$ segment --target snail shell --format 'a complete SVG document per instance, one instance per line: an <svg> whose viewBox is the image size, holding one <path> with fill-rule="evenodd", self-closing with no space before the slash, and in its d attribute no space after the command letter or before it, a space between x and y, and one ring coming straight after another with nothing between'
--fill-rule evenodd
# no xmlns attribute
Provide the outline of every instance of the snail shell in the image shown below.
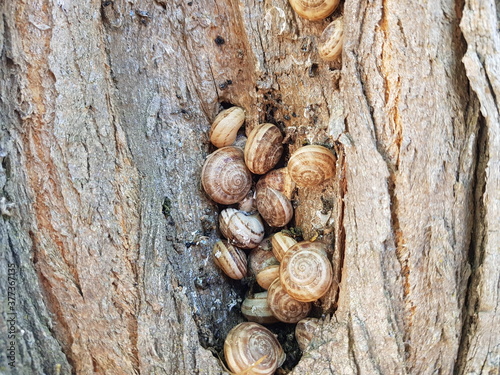
<svg viewBox="0 0 500 375"><path fill-rule="evenodd" d="M246 213L252 214L256 212L257 210L255 192L252 188L250 190L246 196L238 203L238 209L241 211L248 212Z"/></svg>
<svg viewBox="0 0 500 375"><path fill-rule="evenodd" d="M284 289L291 297L299 301L305 302L314 301L322 297L330 288L333 278L333 273L331 263L326 256L325 245L318 242L303 241L292 246L285 254L280 265L280 279Z"/></svg>
<svg viewBox="0 0 500 375"><path fill-rule="evenodd" d="M249 215L244 212L231 208L226 208L220 213L219 224L220 230L223 236L228 239L230 243L238 247L246 249L255 248L264 239L264 228L262 220L258 214Z"/></svg>
<svg viewBox="0 0 500 375"><path fill-rule="evenodd" d="M279 279L277 279L268 287L268 304L275 317L279 320L286 323L296 323L307 316L312 308L312 304L309 302L301 302L294 299L285 291Z"/></svg>
<svg viewBox="0 0 500 375"><path fill-rule="evenodd" d="M257 323L251 322L245 322L239 324L230 330L224 344L224 355L230 370L236 373L248 374L271 375L282 365L285 359L285 354L282 348L274 334L266 328Z"/></svg>
<svg viewBox="0 0 500 375"><path fill-rule="evenodd" d="M316 330L319 325L319 319L315 318L305 318L298 322L295 329L295 337L301 351L305 351L305 350L314 336Z"/></svg>
<svg viewBox="0 0 500 375"><path fill-rule="evenodd" d="M249 273L256 276L258 274L264 269L269 266L274 265L279 265L278 261L271 250L262 249L260 244L259 247L252 250L248 257L248 263ZM263 243L267 241L264 239Z"/></svg>
<svg viewBox="0 0 500 375"><path fill-rule="evenodd" d="M291 156L287 166L288 170L293 181L299 186L304 187L317 186L334 175L336 158L330 150L325 147L317 145L307 145L296 150Z"/></svg>
<svg viewBox="0 0 500 375"><path fill-rule="evenodd" d="M287 235L282 232L278 232L272 236L271 240L273 253L279 261L281 261L286 251L298 242L291 237Z"/></svg>
<svg viewBox="0 0 500 375"><path fill-rule="evenodd" d="M261 324L269 324L274 323L278 321L274 316L268 305L267 298L268 292L264 292L256 293L252 296L247 297L243 302L241 306L241 311L247 320L255 322Z"/></svg>
<svg viewBox="0 0 500 375"><path fill-rule="evenodd" d="M219 240L214 246L212 252L216 265L223 270L224 273L231 278L239 280L245 277L247 272L247 259L244 251L230 244L224 240Z"/></svg>
<svg viewBox="0 0 500 375"><path fill-rule="evenodd" d="M218 149L208 156L203 166L201 179L203 187L205 191L211 199L218 203L228 205L238 202L246 196L251 188L252 184L252 176L244 162L242 149L230 146Z"/></svg>
<svg viewBox="0 0 500 375"><path fill-rule="evenodd" d="M245 119L245 112L243 108L239 107L232 107L220 112L216 117L210 129L209 137L212 144L218 148L231 145L235 142L238 130L242 125Z"/></svg>
<svg viewBox="0 0 500 375"><path fill-rule="evenodd" d="M259 174L264 174L273 168L278 162L283 152L283 144L282 146L283 137L278 127L270 123L266 123L257 126L252 130L248 137L244 152L244 157L248 168L252 173Z"/></svg>
<svg viewBox="0 0 500 375"><path fill-rule="evenodd" d="M290 4L296 13L300 16L306 19L311 20L318 20L323 19L330 15L337 7L339 3L339 0L289 0Z"/></svg>
<svg viewBox="0 0 500 375"><path fill-rule="evenodd" d="M342 51L343 41L343 27L344 29L343 17L339 17L332 22L326 27L318 41L318 51L320 58L326 61L330 61L334 60L338 58Z"/></svg>
<svg viewBox="0 0 500 375"><path fill-rule="evenodd" d="M257 189L256 199L257 209L265 221L272 227L282 227L289 223L293 216L293 208L291 202L280 192L271 188L264 187L264 188Z"/></svg>
<svg viewBox="0 0 500 375"><path fill-rule="evenodd" d="M294 188L295 190L295 184L290 175L287 168L285 167L273 170L272 170L265 175L261 177L257 183L256 187L257 189L261 188L266 187L272 188L280 192L286 196L290 200L292 199Z"/></svg>
<svg viewBox="0 0 500 375"><path fill-rule="evenodd" d="M256 275L256 280L257 282L262 288L267 290L272 282L276 279L279 278L279 269L280 269L279 265L272 265L265 268Z"/></svg>

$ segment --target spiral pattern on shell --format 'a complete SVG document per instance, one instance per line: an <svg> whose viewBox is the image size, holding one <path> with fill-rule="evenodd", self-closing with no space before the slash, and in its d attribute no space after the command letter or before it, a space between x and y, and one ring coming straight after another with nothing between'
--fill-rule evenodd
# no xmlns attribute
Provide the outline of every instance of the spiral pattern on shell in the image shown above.
<svg viewBox="0 0 500 375"><path fill-rule="evenodd" d="M257 190L256 201L257 209L266 222L273 227L282 227L289 223L293 216L293 208L291 202L281 193L271 188L261 188Z"/></svg>
<svg viewBox="0 0 500 375"><path fill-rule="evenodd" d="M259 214L251 214L251 215L233 208L226 208L221 213L219 219L219 227L223 236L228 239L231 244L241 248L248 249L257 247L264 238L264 226Z"/></svg>
<svg viewBox="0 0 500 375"><path fill-rule="evenodd" d="M284 255L291 247L297 243L297 241L291 237L287 235L282 232L278 232L271 237L272 251L278 261L281 261Z"/></svg>
<svg viewBox="0 0 500 375"><path fill-rule="evenodd" d="M321 58L326 61L331 61L336 59L340 55L342 51L343 41L343 30L344 26L343 21L343 17L339 17L333 21L326 27L318 41L318 53Z"/></svg>
<svg viewBox="0 0 500 375"><path fill-rule="evenodd" d="M272 332L258 323L250 322L245 322L239 324L229 331L224 344L224 355L231 372L264 375L273 374L276 369L281 366L285 359L285 354L280 344Z"/></svg>
<svg viewBox="0 0 500 375"><path fill-rule="evenodd" d="M219 240L214 246L212 253L214 258L214 261L219 268L221 268L226 275L233 279L239 280L245 277L247 272L247 260L246 255L243 251L223 240Z"/></svg>
<svg viewBox="0 0 500 375"><path fill-rule="evenodd" d="M295 330L295 337L300 349L305 352L305 350L314 336L316 330L319 325L319 319L310 317L312 318L307 318L303 319L297 323Z"/></svg>
<svg viewBox="0 0 500 375"><path fill-rule="evenodd" d="M256 293L252 296L248 296L242 303L241 307L241 311L247 320L255 322L261 324L269 324L274 323L278 321L273 314L268 304L267 298L268 292L264 292Z"/></svg>
<svg viewBox="0 0 500 375"><path fill-rule="evenodd" d="M299 301L306 302L314 301L322 297L328 291L333 279L333 272L331 264L326 255L324 245L320 243L304 241L293 245L285 254L280 265L280 279L284 289L291 297Z"/></svg>
<svg viewBox="0 0 500 375"><path fill-rule="evenodd" d="M296 150L291 156L287 167L291 177L298 186L306 187L317 186L334 175L335 171L335 165L336 159L332 152L324 146L314 145L307 145Z"/></svg>
<svg viewBox="0 0 500 375"><path fill-rule="evenodd" d="M311 20L319 20L325 18L335 11L339 3L339 0L289 0L290 4L296 13L300 16L306 19Z"/></svg>
<svg viewBox="0 0 500 375"><path fill-rule="evenodd" d="M239 202L245 197L251 188L252 184L252 176L244 162L243 153L241 149L231 146L227 146L219 149L208 156L203 166L201 179L203 187L205 191L211 199L218 203L227 205Z"/></svg>
<svg viewBox="0 0 500 375"><path fill-rule="evenodd" d="M231 145L235 142L239 128L241 127L245 119L245 112L243 108L239 107L231 107L219 113L216 117L211 127L209 135L212 144L218 148Z"/></svg>
<svg viewBox="0 0 500 375"><path fill-rule="evenodd" d="M265 174L277 164L283 152L283 144L282 146L283 137L278 127L270 123L266 123L257 126L252 130L248 137L244 152L244 157L247 167L252 173L259 174Z"/></svg>
<svg viewBox="0 0 500 375"><path fill-rule="evenodd" d="M277 279L268 287L268 304L275 317L279 320L286 323L295 323L308 316L308 315L313 305L309 302L303 302L293 299L284 289L279 279Z"/></svg>
<svg viewBox="0 0 500 375"><path fill-rule="evenodd" d="M295 188L295 184L293 180L292 180L286 167L269 171L266 175L265 175L260 178L256 185L257 190L261 188L266 187L272 188L278 191L286 196L290 201L292 198L293 192Z"/></svg>

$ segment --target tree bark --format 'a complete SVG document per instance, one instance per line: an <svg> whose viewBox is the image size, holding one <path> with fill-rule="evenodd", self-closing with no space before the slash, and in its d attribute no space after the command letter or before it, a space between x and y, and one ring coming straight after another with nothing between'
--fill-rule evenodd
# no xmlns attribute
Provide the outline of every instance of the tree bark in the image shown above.
<svg viewBox="0 0 500 375"><path fill-rule="evenodd" d="M17 0L1 2L0 35L1 59L0 222L2 319L0 323L0 371L15 374L221 374L224 370L218 355L227 332L243 319L238 308L249 285L226 279L211 261L210 250L218 237L218 207L206 197L199 181L203 160L213 150L207 135L214 116L226 105L245 107L247 132L260 122L276 123L286 135L287 155L305 143L324 144L337 154L336 177L320 186L296 192L294 227L300 228L305 239L316 237L329 244L336 282L315 308L315 314L324 316L321 327L297 365L292 352L284 370L293 374L499 374L500 370L500 167L498 9L494 0L419 2L382 0L369 1L347 0L329 19L311 22L297 17L286 0L246 1L224 0L122 1ZM345 21L343 58L329 64L318 59L317 39L328 23L342 13ZM283 341L290 328L273 327Z"/></svg>

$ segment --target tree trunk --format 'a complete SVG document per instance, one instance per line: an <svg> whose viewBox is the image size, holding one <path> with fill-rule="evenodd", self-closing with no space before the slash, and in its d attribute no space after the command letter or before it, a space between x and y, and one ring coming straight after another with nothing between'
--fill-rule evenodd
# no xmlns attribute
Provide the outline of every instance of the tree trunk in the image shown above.
<svg viewBox="0 0 500 375"><path fill-rule="evenodd" d="M308 21L297 17L286 0L246 1L185 0L125 1L14 0L1 2L0 35L1 58L0 225L1 260L0 371L15 374L220 374L224 369L218 356L227 332L243 319L238 308L249 285L227 279L214 265L209 254L218 236L218 208L202 191L199 174L205 158L213 149L208 139L209 126L220 109L234 104L245 107L247 131L263 121L277 124L286 135L287 155L305 143L324 144L337 154L336 176L318 188L300 189L293 200L296 207L293 227L300 228L305 239L316 237L329 244L336 282L314 310L325 319L301 360L288 338L291 328L278 325L273 328L289 351L284 370L293 374L500 374L500 114L498 6L493 0L456 2L367 1L347 0L328 20ZM317 52L317 39L331 19L345 15L343 59L330 63L320 61Z"/></svg>

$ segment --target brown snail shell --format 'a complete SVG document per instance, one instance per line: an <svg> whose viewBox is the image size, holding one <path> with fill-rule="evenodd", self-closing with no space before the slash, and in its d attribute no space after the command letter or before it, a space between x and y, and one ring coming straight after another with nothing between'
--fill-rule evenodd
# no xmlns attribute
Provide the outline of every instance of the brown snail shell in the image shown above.
<svg viewBox="0 0 500 375"><path fill-rule="evenodd" d="M259 246L251 251L248 257L248 265L249 273L255 276L260 273L264 269L272 265L280 265L270 248L266 250L261 248L261 244ZM263 243L267 241L264 239Z"/></svg>
<svg viewBox="0 0 500 375"><path fill-rule="evenodd" d="M258 214L250 214L231 208L222 209L219 219L219 227L223 236L228 239L231 244L241 248L248 249L257 247L264 237L264 228L262 220Z"/></svg>
<svg viewBox="0 0 500 375"><path fill-rule="evenodd" d="M307 145L296 150L291 156L287 166L289 172L292 179L298 186L305 187L317 186L334 175L336 158L330 150L323 146L317 145Z"/></svg>
<svg viewBox="0 0 500 375"><path fill-rule="evenodd" d="M248 193L242 200L238 202L238 210L246 212L252 214L257 212L256 197L255 191L252 188Z"/></svg>
<svg viewBox="0 0 500 375"><path fill-rule="evenodd" d="M301 302L294 299L285 291L279 279L277 279L268 287L268 304L275 317L279 320L286 323L296 323L307 316L312 308L312 304L309 302Z"/></svg>
<svg viewBox="0 0 500 375"><path fill-rule="evenodd" d="M296 13L300 16L306 19L311 20L319 20L325 18L335 11L339 3L339 0L289 0L290 4Z"/></svg>
<svg viewBox="0 0 500 375"><path fill-rule="evenodd" d="M205 191L211 199L218 203L227 205L239 202L247 195L252 185L252 176L244 162L242 149L230 146L218 149L208 156L203 166L201 178L202 184Z"/></svg>
<svg viewBox="0 0 500 375"><path fill-rule="evenodd" d="M269 324L274 323L278 321L274 316L272 312L269 307L267 300L267 291L265 292L256 293L252 296L248 296L243 302L241 306L241 311L247 320L255 322L261 324Z"/></svg>
<svg viewBox="0 0 500 375"><path fill-rule="evenodd" d="M272 265L265 268L256 275L256 280L257 282L262 288L267 290L272 282L276 279L279 278L279 274L280 266L278 265Z"/></svg>
<svg viewBox="0 0 500 375"><path fill-rule="evenodd" d="M292 246L285 254L280 265L280 277L281 283L285 291L293 298L299 301L306 302L314 301L322 297L329 289L333 280L333 272L331 263L327 257L325 245L318 242L303 241Z"/></svg>
<svg viewBox="0 0 500 375"><path fill-rule="evenodd" d="M297 324L295 330L295 337L301 351L305 351L305 350L314 336L316 330L319 325L319 319L310 317L301 320Z"/></svg>
<svg viewBox="0 0 500 375"><path fill-rule="evenodd" d="M281 261L286 251L298 242L291 237L282 232L278 232L271 237L272 249L273 253L279 261Z"/></svg>
<svg viewBox="0 0 500 375"><path fill-rule="evenodd" d="M248 137L244 152L244 158L248 168L252 173L259 174L265 174L277 164L283 152L283 144L282 146L283 137L281 132L277 126L269 123L265 123L257 126L252 130Z"/></svg>
<svg viewBox="0 0 500 375"><path fill-rule="evenodd" d="M265 221L272 227L282 227L289 223L293 216L293 208L291 202L280 192L271 188L263 187L257 189L256 199L257 209Z"/></svg>
<svg viewBox="0 0 500 375"><path fill-rule="evenodd" d="M245 120L245 112L243 108L235 106L221 111L216 117L210 129L209 137L212 144L218 148L231 145L235 142L238 130L242 125Z"/></svg>
<svg viewBox="0 0 500 375"><path fill-rule="evenodd" d="M273 374L283 363L285 359L285 354L282 348L274 334L266 328L257 323L251 322L245 322L239 324L229 331L224 344L224 355L227 363L230 370L236 373L267 375Z"/></svg>
<svg viewBox="0 0 500 375"><path fill-rule="evenodd" d="M287 168L285 167L269 171L266 175L262 176L257 183L256 188L269 187L274 189L280 192L286 196L291 201L295 187L295 184L290 175Z"/></svg>
<svg viewBox="0 0 500 375"><path fill-rule="evenodd" d="M239 280L245 277L247 273L247 258L244 251L230 244L224 240L219 240L214 246L212 252L216 265L223 270L224 273L231 278Z"/></svg>
<svg viewBox="0 0 500 375"><path fill-rule="evenodd" d="M331 61L336 59L340 56L342 52L343 42L343 27L344 29L343 17L339 17L332 22L326 27L318 41L318 51L320 58L326 61Z"/></svg>

